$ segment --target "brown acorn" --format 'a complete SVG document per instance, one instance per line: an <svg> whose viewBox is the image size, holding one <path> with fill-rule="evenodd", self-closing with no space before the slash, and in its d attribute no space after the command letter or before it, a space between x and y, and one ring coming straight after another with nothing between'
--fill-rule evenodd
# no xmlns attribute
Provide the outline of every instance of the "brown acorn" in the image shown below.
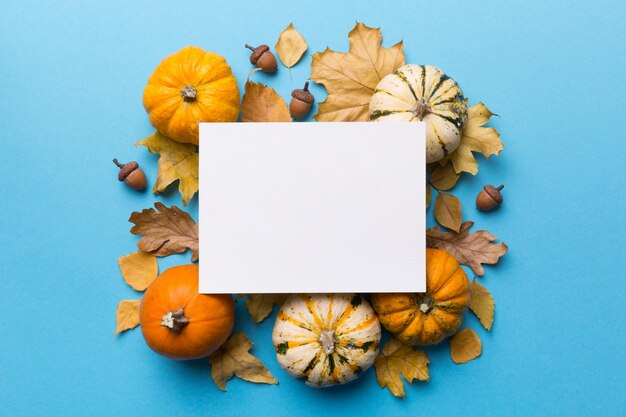
<svg viewBox="0 0 626 417"><path fill-rule="evenodd" d="M296 89L291 93L292 97L289 107L290 113L293 119L299 120L307 116L311 109L312 104L315 100L313 95L308 91L309 82L307 81L305 84L303 89Z"/></svg>
<svg viewBox="0 0 626 417"><path fill-rule="evenodd" d="M257 47L253 47L247 44L244 46L252 51L250 58L251 63L265 72L275 72L277 69L277 61L273 53L269 51L269 46L264 44Z"/></svg>
<svg viewBox="0 0 626 417"><path fill-rule="evenodd" d="M136 190L145 190L147 183L146 177L143 171L139 166L137 162L133 161L123 164L119 163L117 159L113 159L113 161L120 169L118 176L118 181L124 181L127 186Z"/></svg>
<svg viewBox="0 0 626 417"><path fill-rule="evenodd" d="M503 198L500 192L504 187L504 185L501 185L497 188L491 185L485 185L478 195L476 199L476 207L480 210L485 211L489 211L503 203Z"/></svg>

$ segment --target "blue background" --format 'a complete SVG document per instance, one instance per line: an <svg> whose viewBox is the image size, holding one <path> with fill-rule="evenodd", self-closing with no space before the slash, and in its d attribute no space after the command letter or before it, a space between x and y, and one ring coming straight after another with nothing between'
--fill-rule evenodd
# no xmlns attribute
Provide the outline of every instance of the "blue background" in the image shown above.
<svg viewBox="0 0 626 417"><path fill-rule="evenodd" d="M0 415L152 415L406 415L626 415L625 301L626 203L623 178L624 138L625 5L618 1L427 1L242 1L151 1L83 2L3 1L0 14L0 298L2 330L0 341ZM250 67L244 43L273 43L291 20L308 41L310 51L290 73L282 66L276 76L253 75L286 97L310 75L310 54L327 47L344 52L355 20L382 27L387 47L403 38L408 62L439 65L460 83L472 104L482 99L499 116L492 124L501 131L506 148L499 158L481 159L477 177L464 176L455 192L464 202L464 218L476 221L475 229L488 229L509 245L511 251L481 279L497 301L495 324L488 334L470 314L465 324L476 329L483 342L483 356L461 367L450 362L447 342L429 349L431 382L409 385L404 402L378 387L373 369L354 383L328 390L312 390L289 377L276 363L270 340L272 318L255 327L240 302L236 328L245 331L256 344L253 351L281 382L278 386L257 385L234 379L223 394L212 382L207 360L179 364L155 355L146 346L138 330L114 338L116 304L120 299L141 297L122 281L116 259L135 250L136 237L129 233L128 215L159 201L183 206L175 188L161 196L135 192L119 184L111 158L140 161L151 182L155 180L157 157L132 144L152 131L141 102L145 81L162 58L191 43L227 56L242 87ZM487 215L474 210L473 200L483 183L506 184L504 206ZM189 254L160 259L160 270L189 261ZM312 90L320 101L326 93L316 85ZM187 208L197 218L196 198Z"/></svg>

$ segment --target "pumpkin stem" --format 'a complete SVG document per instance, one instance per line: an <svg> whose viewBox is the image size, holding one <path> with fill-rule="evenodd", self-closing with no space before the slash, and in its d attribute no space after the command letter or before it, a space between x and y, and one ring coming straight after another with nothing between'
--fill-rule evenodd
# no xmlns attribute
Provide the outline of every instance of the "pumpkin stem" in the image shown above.
<svg viewBox="0 0 626 417"><path fill-rule="evenodd" d="M185 102L192 102L196 100L197 92L196 88L191 85L187 85L181 90L181 94Z"/></svg>
<svg viewBox="0 0 626 417"><path fill-rule="evenodd" d="M434 306L434 300L429 296L425 295L419 300L418 301L418 306L421 312L425 314L427 314Z"/></svg>
<svg viewBox="0 0 626 417"><path fill-rule="evenodd" d="M161 325L168 328L175 333L180 333L183 328L188 325L190 321L188 317L184 316L184 310L182 306L175 311L170 311L162 317Z"/></svg>
<svg viewBox="0 0 626 417"><path fill-rule="evenodd" d="M335 334L333 330L323 330L320 334L319 338L319 342L322 346L322 348L326 355L329 355L333 353L335 349L335 342L336 344Z"/></svg>
<svg viewBox="0 0 626 417"><path fill-rule="evenodd" d="M416 104L412 111L418 119L422 120L431 110L428 102L425 98L421 98Z"/></svg>

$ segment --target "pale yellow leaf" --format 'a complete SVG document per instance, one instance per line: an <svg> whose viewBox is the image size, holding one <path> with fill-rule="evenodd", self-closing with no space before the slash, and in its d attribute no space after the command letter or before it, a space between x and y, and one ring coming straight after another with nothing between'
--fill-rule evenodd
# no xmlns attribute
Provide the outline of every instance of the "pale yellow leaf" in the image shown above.
<svg viewBox="0 0 626 417"><path fill-rule="evenodd" d="M375 362L375 367L378 384L383 388L387 387L392 393L396 397L404 398L405 394L404 384L400 377L401 374L406 381L410 383L415 379L422 381L428 381L429 377L429 372L428 368L429 360L426 354L421 350L415 350L414 347L402 344L396 339L392 337L382 349Z"/></svg>
<svg viewBox="0 0 626 417"><path fill-rule="evenodd" d="M276 304L279 308L290 294L250 294L245 303L246 307L254 322L259 323L272 313L273 307Z"/></svg>
<svg viewBox="0 0 626 417"><path fill-rule="evenodd" d="M245 92L242 100L241 111L242 122L292 122L289 111L285 102L279 94L271 88L260 83L255 83L251 81L247 81L245 85Z"/></svg>
<svg viewBox="0 0 626 417"><path fill-rule="evenodd" d="M472 360L481 355L482 351L482 344L476 333L471 328L464 328L457 332L450 340L450 347L451 357L454 362L458 364L462 364Z"/></svg>
<svg viewBox="0 0 626 417"><path fill-rule="evenodd" d="M454 195L447 193L438 193L438 194L435 200L434 209L434 214L436 219L441 225L457 232L458 232L461 225L462 217L462 209L460 201Z"/></svg>
<svg viewBox="0 0 626 417"><path fill-rule="evenodd" d="M455 173L453 166L450 164L443 166L439 165L435 168L431 175L429 180L432 185L438 190L449 190L455 186L460 176L460 174Z"/></svg>
<svg viewBox="0 0 626 417"><path fill-rule="evenodd" d="M281 33L277 42L275 48L280 59L286 67L290 68L296 64L301 58L308 47L306 41L298 31L294 28L293 23L290 23L288 27Z"/></svg>
<svg viewBox="0 0 626 417"><path fill-rule="evenodd" d="M432 188L430 184L426 184L426 208L429 208L431 203L432 197Z"/></svg>
<svg viewBox="0 0 626 417"><path fill-rule="evenodd" d="M138 251L119 258L118 263L123 277L127 284L137 291L144 291L157 276L158 274L158 265L156 257L153 255L142 251Z"/></svg>
<svg viewBox="0 0 626 417"><path fill-rule="evenodd" d="M493 322L495 307L494 301L489 291L475 280L470 283L470 300L469 307L479 319L484 328L489 331L491 328Z"/></svg>
<svg viewBox="0 0 626 417"><path fill-rule="evenodd" d="M116 313L116 320L117 326L114 335L136 327L139 325L139 309L141 300L123 300L119 302Z"/></svg>

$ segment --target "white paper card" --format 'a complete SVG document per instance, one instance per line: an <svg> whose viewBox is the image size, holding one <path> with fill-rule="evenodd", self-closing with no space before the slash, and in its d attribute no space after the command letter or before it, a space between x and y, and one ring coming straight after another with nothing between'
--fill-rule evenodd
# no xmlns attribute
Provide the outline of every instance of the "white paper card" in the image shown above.
<svg viewBox="0 0 626 417"><path fill-rule="evenodd" d="M200 127L200 196L199 205L200 261L200 293L236 293L425 292L425 129L423 123L202 123Z"/></svg>

